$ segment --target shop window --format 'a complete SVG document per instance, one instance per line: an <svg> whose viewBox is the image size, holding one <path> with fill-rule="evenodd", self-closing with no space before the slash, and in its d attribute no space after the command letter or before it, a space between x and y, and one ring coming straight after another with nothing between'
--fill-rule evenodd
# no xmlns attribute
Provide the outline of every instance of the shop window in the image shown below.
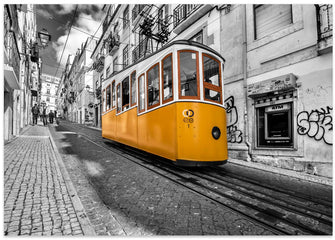
<svg viewBox="0 0 335 240"><path fill-rule="evenodd" d="M129 76L125 78L122 82L122 110L125 110L129 108Z"/></svg>
<svg viewBox="0 0 335 240"><path fill-rule="evenodd" d="M120 82L117 86L117 93L116 91L117 97L117 113L120 113L122 108L121 95L121 91Z"/></svg>
<svg viewBox="0 0 335 240"><path fill-rule="evenodd" d="M107 89L106 87L106 111L108 111L111 107L111 85L108 85Z"/></svg>
<svg viewBox="0 0 335 240"><path fill-rule="evenodd" d="M148 105L148 109L152 108L158 105L159 105L160 100L159 97L159 63L158 63L153 66L147 71L147 87Z"/></svg>
<svg viewBox="0 0 335 240"><path fill-rule="evenodd" d="M145 109L145 80L144 82L145 78L143 73L138 79L139 96L139 102L138 106L139 110L139 113L143 112Z"/></svg>
<svg viewBox="0 0 335 240"><path fill-rule="evenodd" d="M292 5L288 4L259 4L254 6L254 21L255 35L255 39L259 39L274 32L279 30L284 27L292 23Z"/></svg>
<svg viewBox="0 0 335 240"><path fill-rule="evenodd" d="M116 104L115 88L115 79L112 83L112 108L115 108Z"/></svg>
<svg viewBox="0 0 335 240"><path fill-rule="evenodd" d="M220 62L215 58L206 54L203 54L203 61L204 93L204 99L207 100L220 103L222 104L222 92L221 79L221 75Z"/></svg>
<svg viewBox="0 0 335 240"><path fill-rule="evenodd" d="M293 133L292 126L293 122L292 115L292 103L284 103L275 105L265 106L256 108L257 116L257 126L258 136L257 147L266 147L293 148Z"/></svg>
<svg viewBox="0 0 335 240"><path fill-rule="evenodd" d="M131 75L131 106L134 106L136 103L136 71L134 71Z"/></svg>
<svg viewBox="0 0 335 240"><path fill-rule="evenodd" d="M179 71L179 97L183 99L199 99L199 90L198 85L199 87L198 80L199 76L198 72L198 52L197 52L190 50L181 50L183 51L178 51Z"/></svg>
<svg viewBox="0 0 335 240"><path fill-rule="evenodd" d="M162 60L162 73L163 79L162 83L163 99L163 103L165 103L172 100L173 98L173 78L172 59L172 54L170 54Z"/></svg>

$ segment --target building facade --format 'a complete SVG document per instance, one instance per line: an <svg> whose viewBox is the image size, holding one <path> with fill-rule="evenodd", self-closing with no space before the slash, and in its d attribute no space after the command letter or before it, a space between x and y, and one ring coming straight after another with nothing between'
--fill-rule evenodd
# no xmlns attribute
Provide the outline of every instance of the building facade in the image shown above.
<svg viewBox="0 0 335 240"><path fill-rule="evenodd" d="M60 78L55 77L47 74L41 74L41 98L40 103L46 107L48 107L47 108L48 113L51 109L54 113L55 109L57 112L57 103L58 99L57 98L57 92L60 81Z"/></svg>
<svg viewBox="0 0 335 240"><path fill-rule="evenodd" d="M103 34L92 54L95 72L95 88L99 89L101 82L113 76L114 73L156 51L169 42L180 39L186 39L200 42L221 53L226 60L224 76L224 86L225 106L227 114L227 126L229 158L255 162L305 173L328 177L332 177L332 64L332 5L290 4L261 5L227 4L218 5L210 4L160 4L156 5L120 4L118 5L106 5L104 9L106 16L103 24ZM100 100L96 98L96 105L100 105Z"/></svg>
<svg viewBox="0 0 335 240"><path fill-rule="evenodd" d="M34 13L35 9L34 5L30 4L26 5L5 4L4 7L4 90L4 140L8 141L14 136L19 134L23 127L32 122L31 108L33 104L39 102L39 96L40 84L39 80L41 61L38 55L32 52L32 47L36 40L36 18Z"/></svg>

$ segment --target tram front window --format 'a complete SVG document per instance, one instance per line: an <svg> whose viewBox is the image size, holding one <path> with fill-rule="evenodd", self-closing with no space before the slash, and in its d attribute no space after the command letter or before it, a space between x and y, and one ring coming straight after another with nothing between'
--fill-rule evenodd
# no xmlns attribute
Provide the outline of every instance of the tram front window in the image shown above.
<svg viewBox="0 0 335 240"><path fill-rule="evenodd" d="M111 86L109 85L106 90L106 110L109 110L110 108L111 93Z"/></svg>
<svg viewBox="0 0 335 240"><path fill-rule="evenodd" d="M148 108L153 107L159 104L159 64L155 64L147 73L147 84L148 90L147 88L148 94Z"/></svg>
<svg viewBox="0 0 335 240"><path fill-rule="evenodd" d="M141 112L145 110L145 89L144 74L143 74L139 77L138 81L139 91L139 112Z"/></svg>
<svg viewBox="0 0 335 240"><path fill-rule="evenodd" d="M198 53L191 51L180 51L179 54L179 67L180 73L179 77L180 85L180 96L198 97L198 66L197 62L198 58Z"/></svg>
<svg viewBox="0 0 335 240"><path fill-rule="evenodd" d="M204 54L203 55L203 61L204 91L204 96L205 100L208 100L220 103L222 103L222 96L221 98L222 90L220 81L221 77L220 66L220 62L214 58L208 55Z"/></svg>
<svg viewBox="0 0 335 240"><path fill-rule="evenodd" d="M118 113L120 112L122 107L121 102L121 93L120 84L118 84L117 87L117 113Z"/></svg>

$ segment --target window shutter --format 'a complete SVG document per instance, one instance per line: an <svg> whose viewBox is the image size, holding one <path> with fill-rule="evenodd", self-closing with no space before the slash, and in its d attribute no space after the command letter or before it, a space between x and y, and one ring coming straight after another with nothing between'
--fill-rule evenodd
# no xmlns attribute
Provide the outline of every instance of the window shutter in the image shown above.
<svg viewBox="0 0 335 240"><path fill-rule="evenodd" d="M258 39L276 31L283 27L292 23L292 6L288 4L277 4L273 5L266 4L262 5L254 5L255 27L255 39Z"/></svg>

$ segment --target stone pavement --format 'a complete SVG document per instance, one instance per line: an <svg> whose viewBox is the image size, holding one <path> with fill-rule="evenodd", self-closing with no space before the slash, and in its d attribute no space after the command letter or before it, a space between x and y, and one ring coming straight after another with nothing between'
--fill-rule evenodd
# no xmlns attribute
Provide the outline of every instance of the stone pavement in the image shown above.
<svg viewBox="0 0 335 240"><path fill-rule="evenodd" d="M25 235L40 236L63 235L73 235L77 236L88 235L96 235L87 217L58 152L52 139L48 128L39 123L38 125L27 127L22 134L4 146L4 235Z"/></svg>

